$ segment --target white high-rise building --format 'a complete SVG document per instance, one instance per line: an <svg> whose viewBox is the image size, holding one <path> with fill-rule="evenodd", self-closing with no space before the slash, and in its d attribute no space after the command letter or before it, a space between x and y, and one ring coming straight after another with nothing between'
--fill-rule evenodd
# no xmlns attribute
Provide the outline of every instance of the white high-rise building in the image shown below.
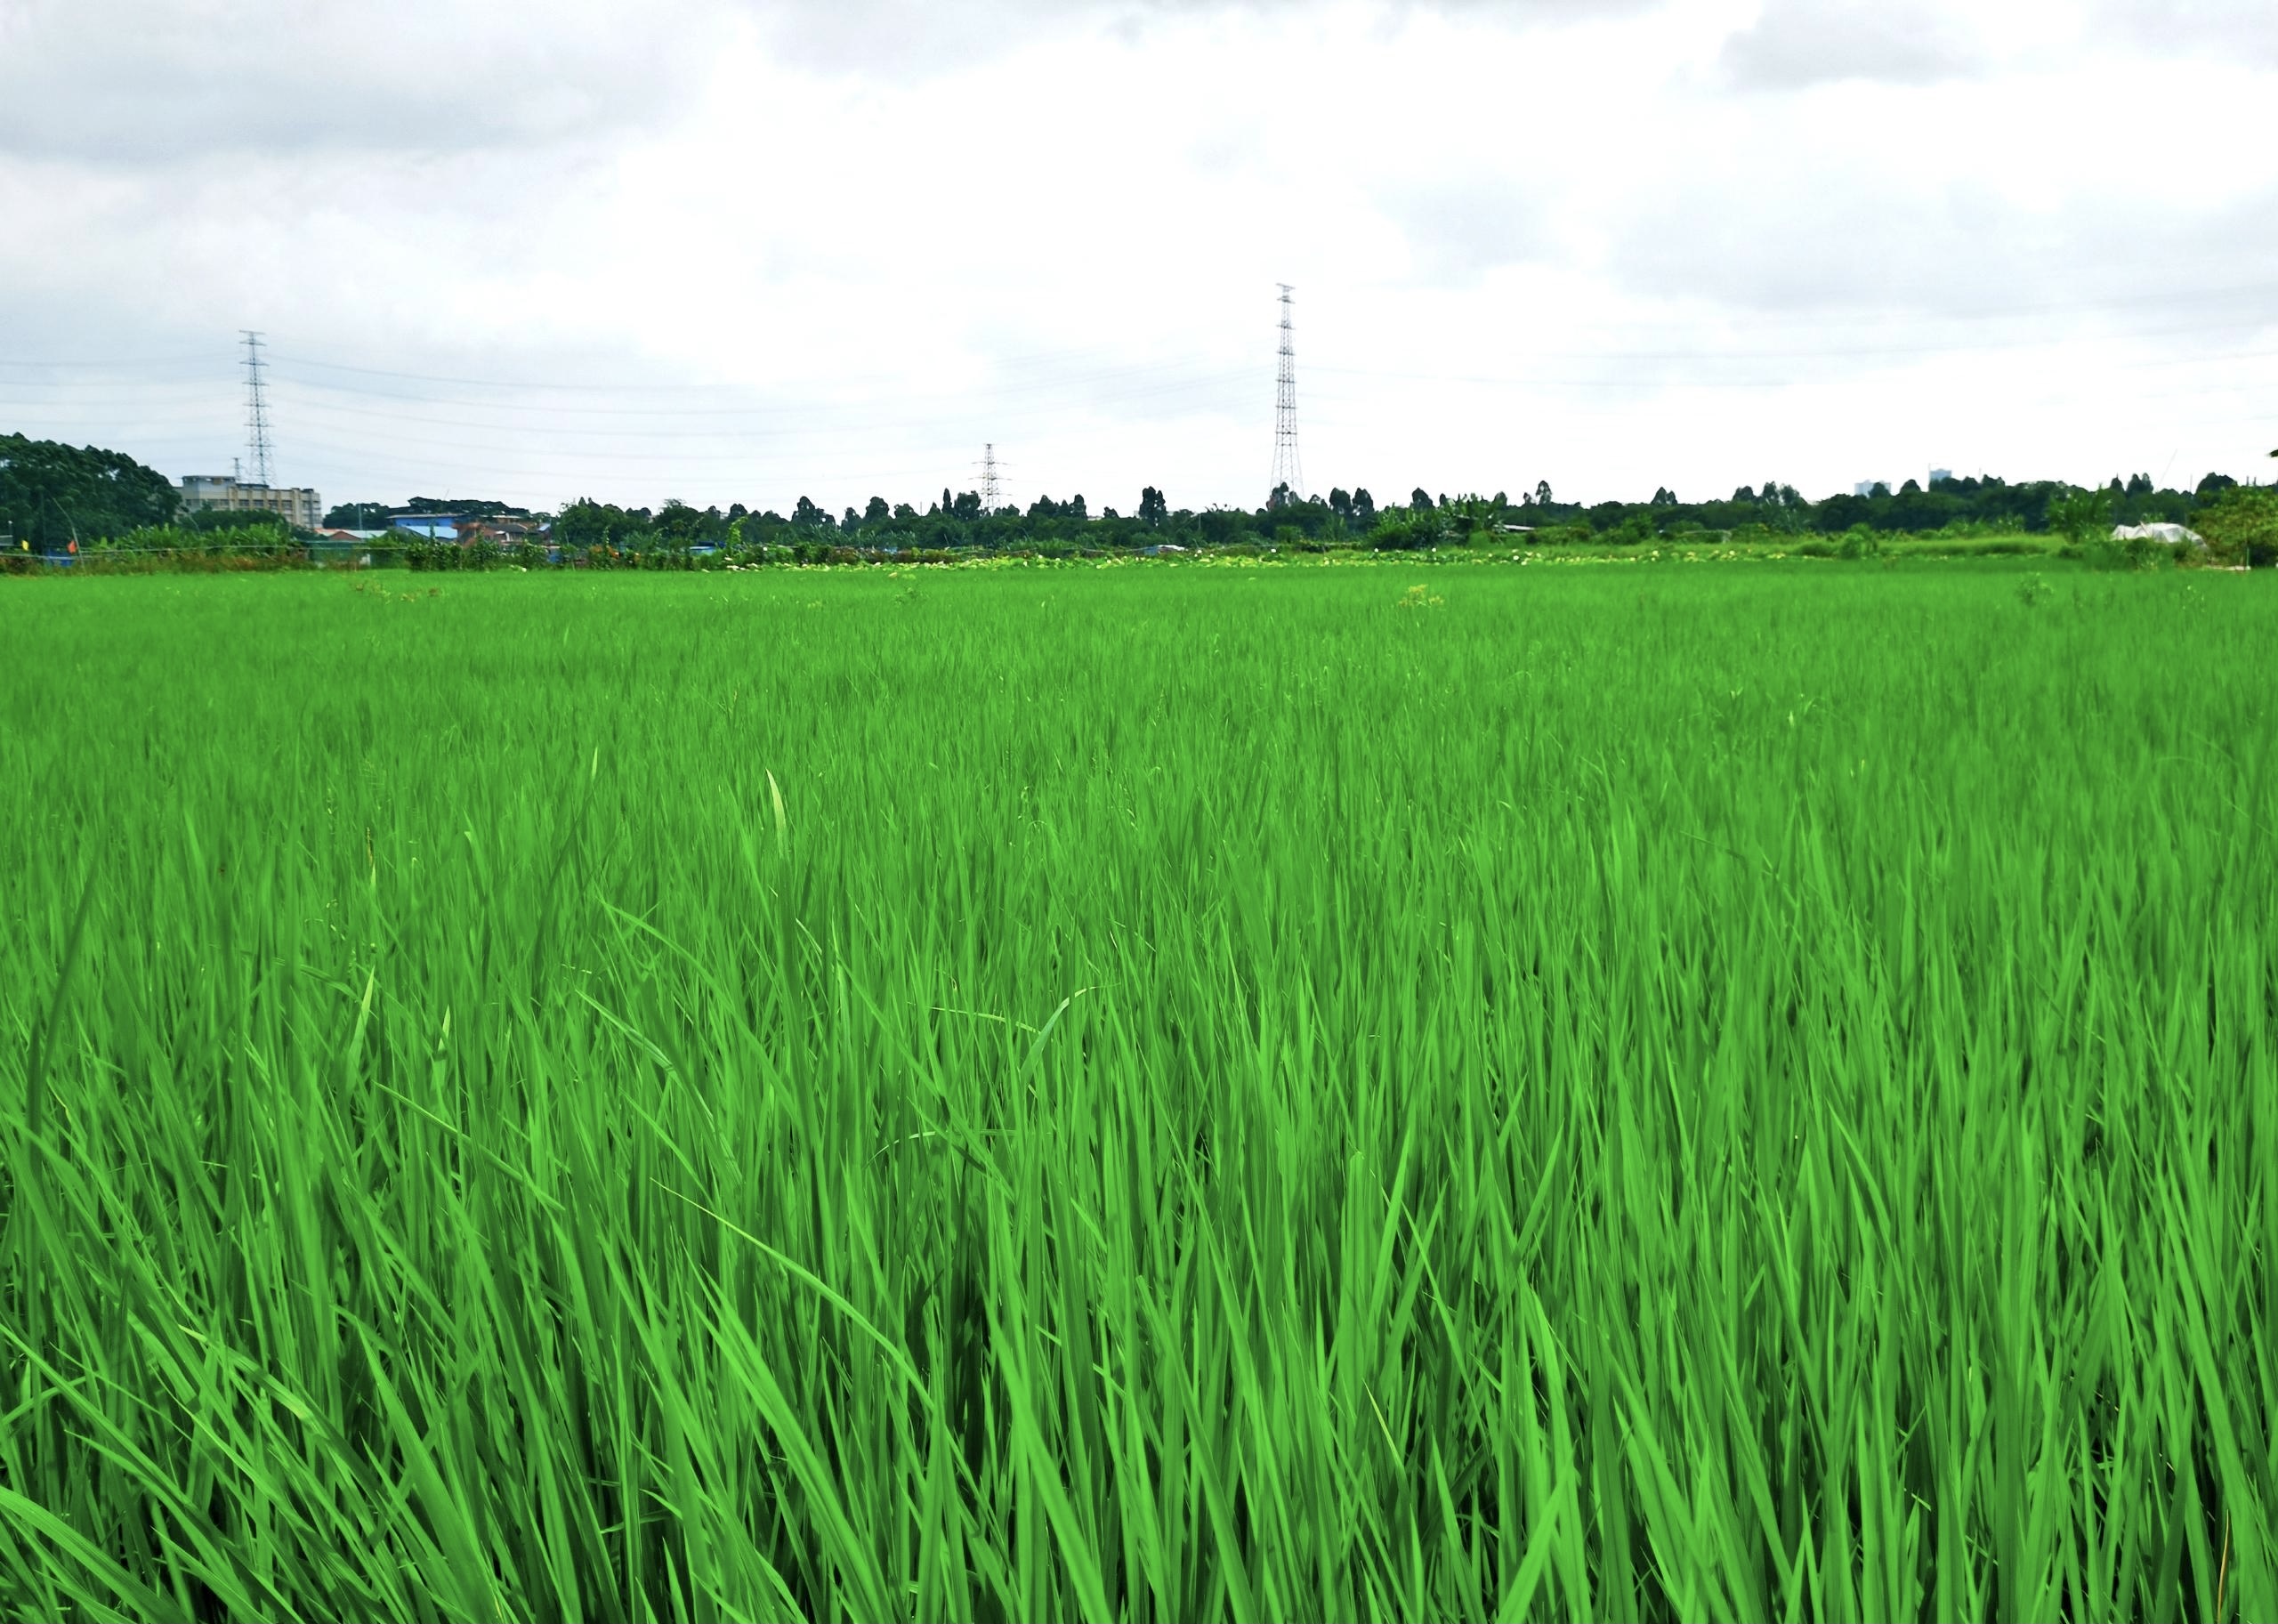
<svg viewBox="0 0 2278 1624"><path fill-rule="evenodd" d="M228 475L195 475L183 477L178 485L184 509L219 509L257 516L280 516L297 528L311 530L319 527L323 512L319 492L311 488L277 488L246 482Z"/></svg>

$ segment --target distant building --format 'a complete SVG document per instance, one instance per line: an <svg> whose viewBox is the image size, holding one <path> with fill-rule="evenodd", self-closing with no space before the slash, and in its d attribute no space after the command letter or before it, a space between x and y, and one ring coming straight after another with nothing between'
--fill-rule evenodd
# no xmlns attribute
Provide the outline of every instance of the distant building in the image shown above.
<svg viewBox="0 0 2278 1624"><path fill-rule="evenodd" d="M318 528L324 512L317 489L306 488L278 488L242 481L234 476L193 474L180 481L179 492L183 509L194 511L218 510L251 515L283 517L292 526L307 530Z"/></svg>
<svg viewBox="0 0 2278 1624"><path fill-rule="evenodd" d="M460 527L468 521L464 515L417 513L400 513L390 514L390 523L394 529L414 532L432 540L456 540L460 538Z"/></svg>
<svg viewBox="0 0 2278 1624"><path fill-rule="evenodd" d="M318 532L310 545L311 560L320 567L334 564L345 564L359 567L368 566L372 562L371 542L386 532L327 528Z"/></svg>
<svg viewBox="0 0 2278 1624"><path fill-rule="evenodd" d="M397 530L412 532L431 540L453 540L468 544L485 539L500 545L512 545L539 533L541 527L528 517L505 516L485 517L459 514L417 513L398 513L390 514L390 524Z"/></svg>
<svg viewBox="0 0 2278 1624"><path fill-rule="evenodd" d="M1878 485L1886 485L1886 481L1873 481L1854 482L1854 496L1864 497L1871 497Z"/></svg>
<svg viewBox="0 0 2278 1624"><path fill-rule="evenodd" d="M1951 470L1944 468L1932 468L1929 472L1928 484L1934 486L1943 481L1951 481L1954 476Z"/></svg>

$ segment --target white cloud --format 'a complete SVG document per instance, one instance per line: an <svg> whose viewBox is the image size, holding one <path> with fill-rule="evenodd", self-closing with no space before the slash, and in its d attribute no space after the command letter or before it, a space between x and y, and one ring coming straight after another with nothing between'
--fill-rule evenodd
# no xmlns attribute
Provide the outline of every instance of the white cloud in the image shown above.
<svg viewBox="0 0 2278 1624"><path fill-rule="evenodd" d="M342 498L459 493L841 505L965 487L984 440L1014 462L1016 488L1127 505L1150 482L1184 503L1256 499L1270 467L1275 281L1297 283L1305 462L1319 484L1633 494L1781 480L1823 489L1927 459L2024 475L2249 465L2278 431L2249 384L2278 332L2257 327L2276 218L2258 119L2278 83L2244 51L2219 62L2188 40L2162 55L2130 43L2157 19L2043 0L1992 13L1907 9L1953 70L1836 71L1895 48L1872 28L1830 46L1818 75L1733 69L1783 12L1750 4L1030 4L981 7L666 1L666 10L422 1L382 20L328 6L218 0L136 27L125 0L0 4L0 426L121 446L172 472L225 465L241 434L230 339L257 325L274 344L283 473Z"/></svg>
<svg viewBox="0 0 2278 1624"><path fill-rule="evenodd" d="M650 0L637 13L605 0L552 0L543 7L482 1L400 0L381 7L283 0L12 0L0 50L0 154L76 158L155 169L212 155L306 155L333 149L438 154L567 138L656 120L685 97L731 31L731 18L701 0Z"/></svg>
<svg viewBox="0 0 2278 1624"><path fill-rule="evenodd" d="M867 76L887 70L902 78L953 71L1076 35L1098 32L1135 44L1160 26L1175 28L1199 16L1233 14L1280 26L1302 27L1308 13L1323 10L1319 0L996 0L996 4L946 3L941 0L746 0L772 53L791 65ZM1449 14L1511 28L1582 21L1648 9L1654 0L1387 0L1377 9L1393 19Z"/></svg>
<svg viewBox="0 0 2278 1624"><path fill-rule="evenodd" d="M2278 24L2266 0L2092 0L2084 18L2084 33L2130 51L2161 55L2196 54L2226 61L2278 65Z"/></svg>
<svg viewBox="0 0 2278 1624"><path fill-rule="evenodd" d="M1970 73L1980 64L1959 21L1931 7L1888 4L1886 0L1768 0L1755 24L1732 36L1724 48L1722 66L1736 85L1750 89L1789 89L1846 79L1913 85L1930 84Z"/></svg>

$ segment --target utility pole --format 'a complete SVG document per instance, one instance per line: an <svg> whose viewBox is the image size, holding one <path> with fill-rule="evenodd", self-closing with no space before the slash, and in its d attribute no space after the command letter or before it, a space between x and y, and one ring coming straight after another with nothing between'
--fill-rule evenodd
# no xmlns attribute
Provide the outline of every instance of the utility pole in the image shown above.
<svg viewBox="0 0 2278 1624"><path fill-rule="evenodd" d="M248 450L258 484L267 488L271 482L272 449L263 383L263 334L253 330L241 330L246 351Z"/></svg>
<svg viewBox="0 0 2278 1624"><path fill-rule="evenodd" d="M1291 499L1302 499L1305 494L1297 440L1292 286L1279 283L1280 308L1273 481L1276 489L1287 485Z"/></svg>

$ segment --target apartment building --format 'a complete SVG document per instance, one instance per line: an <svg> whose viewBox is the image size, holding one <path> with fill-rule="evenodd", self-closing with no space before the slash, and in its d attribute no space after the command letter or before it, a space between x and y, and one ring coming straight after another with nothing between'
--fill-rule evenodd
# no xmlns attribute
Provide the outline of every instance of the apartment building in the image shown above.
<svg viewBox="0 0 2278 1624"><path fill-rule="evenodd" d="M251 515L276 515L299 529L316 529L324 512L318 490L307 488L274 488L223 475L195 475L183 477L178 485L184 510L218 509Z"/></svg>

